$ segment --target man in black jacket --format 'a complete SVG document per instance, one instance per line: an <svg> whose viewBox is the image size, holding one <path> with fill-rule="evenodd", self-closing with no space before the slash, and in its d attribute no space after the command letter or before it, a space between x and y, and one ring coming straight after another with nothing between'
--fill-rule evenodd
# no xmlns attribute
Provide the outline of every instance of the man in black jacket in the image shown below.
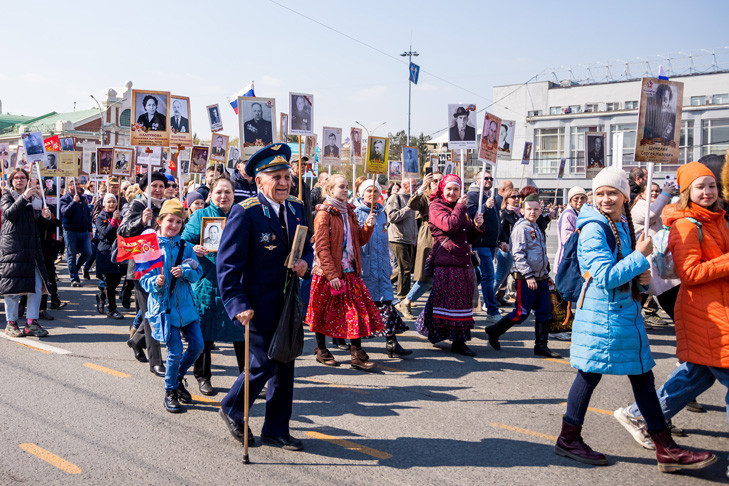
<svg viewBox="0 0 729 486"><path fill-rule="evenodd" d="M91 212L85 197L80 194L80 189L75 178L68 178L67 183L67 191L60 201L60 208L64 237L66 244L66 257L70 279L73 287L81 287L78 271L92 254L91 242L92 236L92 223ZM78 253L78 260L75 258Z"/></svg>
<svg viewBox="0 0 729 486"><path fill-rule="evenodd" d="M238 204L243 201L251 197L255 197L257 194L257 187L255 181L245 174L245 166L246 162L239 158L231 178L234 183L234 204Z"/></svg>
<svg viewBox="0 0 729 486"><path fill-rule="evenodd" d="M490 323L497 322L501 318L494 290L494 267L493 262L498 246L504 251L508 251L508 243L502 229L499 214L499 208L496 207L494 199L490 195L490 191L493 185L493 178L491 172L478 172L474 183L469 188L467 193L469 217L473 218L480 208L478 208L481 178L483 178L483 202L481 208L484 219L483 232L479 240L471 245L480 258L480 278L483 302L483 308L487 313L486 321Z"/></svg>

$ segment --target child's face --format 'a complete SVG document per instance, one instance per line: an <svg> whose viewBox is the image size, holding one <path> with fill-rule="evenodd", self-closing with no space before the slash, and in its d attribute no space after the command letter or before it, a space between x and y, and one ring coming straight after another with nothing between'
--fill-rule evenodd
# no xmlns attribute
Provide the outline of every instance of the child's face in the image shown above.
<svg viewBox="0 0 729 486"><path fill-rule="evenodd" d="M539 201L526 201L524 204L524 218L531 223L535 223L541 213L541 209Z"/></svg>
<svg viewBox="0 0 729 486"><path fill-rule="evenodd" d="M178 235L182 226L183 221L181 218L171 214L167 214L159 223L160 227L160 233L162 236L171 238Z"/></svg>
<svg viewBox="0 0 729 486"><path fill-rule="evenodd" d="M608 186L602 186L597 189L594 194L594 199L595 205L611 218L613 221L617 221L622 215L625 197L618 189Z"/></svg>
<svg viewBox="0 0 729 486"><path fill-rule="evenodd" d="M690 200L694 203L706 208L715 203L718 197L718 190L716 180L710 176L703 176L694 180L691 186L690 193Z"/></svg>

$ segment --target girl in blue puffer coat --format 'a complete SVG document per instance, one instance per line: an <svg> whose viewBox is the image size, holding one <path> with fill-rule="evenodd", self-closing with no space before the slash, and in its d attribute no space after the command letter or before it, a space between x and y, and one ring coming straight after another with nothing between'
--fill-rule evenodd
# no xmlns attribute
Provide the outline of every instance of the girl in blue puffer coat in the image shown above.
<svg viewBox="0 0 729 486"><path fill-rule="evenodd" d="M594 207L583 207L577 219L577 228L580 232L577 253L579 264L585 278L573 325L571 352L571 364L578 372L569 393L560 435L555 446L555 453L587 464L607 465L606 456L591 449L582 439L581 430L592 394L603 374L628 375L637 404L647 424L648 431L655 444L659 470L669 472L684 468L699 469L709 465L717 459L710 453L696 453L681 448L673 441L655 392L652 369L655 363L652 359L641 313L640 291L650 282L650 265L646 257L652 253L652 241L642 237L636 242L629 206L630 192L627 176L623 171L612 166L602 170L593 181ZM613 251L608 243L608 231L612 234L616 243Z"/></svg>
<svg viewBox="0 0 729 486"><path fill-rule="evenodd" d="M185 387L183 379L187 371L201 354L204 345L198 316L190 284L200 279L202 275L202 270L191 245L185 243L180 236L185 214L182 204L176 198L164 201L157 220L157 236L164 260L162 268L155 268L142 276L139 283L148 294L148 310L146 316L153 330L153 337L160 342L166 342L167 352L164 407L171 413L178 413L184 411L179 402L192 404L192 397ZM188 347L184 354L180 333L184 334L188 343ZM184 252L179 259L179 251Z"/></svg>

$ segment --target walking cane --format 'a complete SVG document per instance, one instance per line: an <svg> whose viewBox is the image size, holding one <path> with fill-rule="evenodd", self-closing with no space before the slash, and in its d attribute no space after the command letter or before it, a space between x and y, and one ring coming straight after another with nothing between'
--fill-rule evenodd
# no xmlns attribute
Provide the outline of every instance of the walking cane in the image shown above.
<svg viewBox="0 0 729 486"><path fill-rule="evenodd" d="M249 428L249 371L250 357L249 353L250 347L249 331L250 323L250 319L245 326L245 349L244 372L244 422L245 426L244 447L243 464L250 464L248 449L249 436L248 432Z"/></svg>

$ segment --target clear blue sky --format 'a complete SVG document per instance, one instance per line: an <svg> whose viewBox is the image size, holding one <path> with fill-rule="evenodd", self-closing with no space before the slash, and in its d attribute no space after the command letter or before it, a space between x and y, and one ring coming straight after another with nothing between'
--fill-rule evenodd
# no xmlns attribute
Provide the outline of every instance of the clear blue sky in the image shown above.
<svg viewBox="0 0 729 486"><path fill-rule="evenodd" d="M135 88L166 91L191 97L193 130L203 138L210 137L204 106L220 103L225 133L237 137L237 122L225 98L255 80L257 96L276 97L279 111L289 112L288 91L310 92L315 94L314 123L319 134L322 126L342 127L346 134L356 119L371 128L385 121L378 134L407 128L407 68L399 54L408 49L411 37L422 71L419 85L413 87L412 132L429 134L445 127L447 103L475 103L479 110L491 102L493 85L522 83L549 68L637 58L691 52L727 45L726 20L729 16L729 1L598 2L386 1L357 2L279 0L285 5L397 58L392 59L300 16L272 2L263 0L198 2L192 0L104 2L82 0L70 2L44 1L3 3L4 70L0 71L0 97L3 113L37 115L51 111L69 111L96 107L89 94L101 95L111 86L119 91L127 80L133 81Z"/></svg>

